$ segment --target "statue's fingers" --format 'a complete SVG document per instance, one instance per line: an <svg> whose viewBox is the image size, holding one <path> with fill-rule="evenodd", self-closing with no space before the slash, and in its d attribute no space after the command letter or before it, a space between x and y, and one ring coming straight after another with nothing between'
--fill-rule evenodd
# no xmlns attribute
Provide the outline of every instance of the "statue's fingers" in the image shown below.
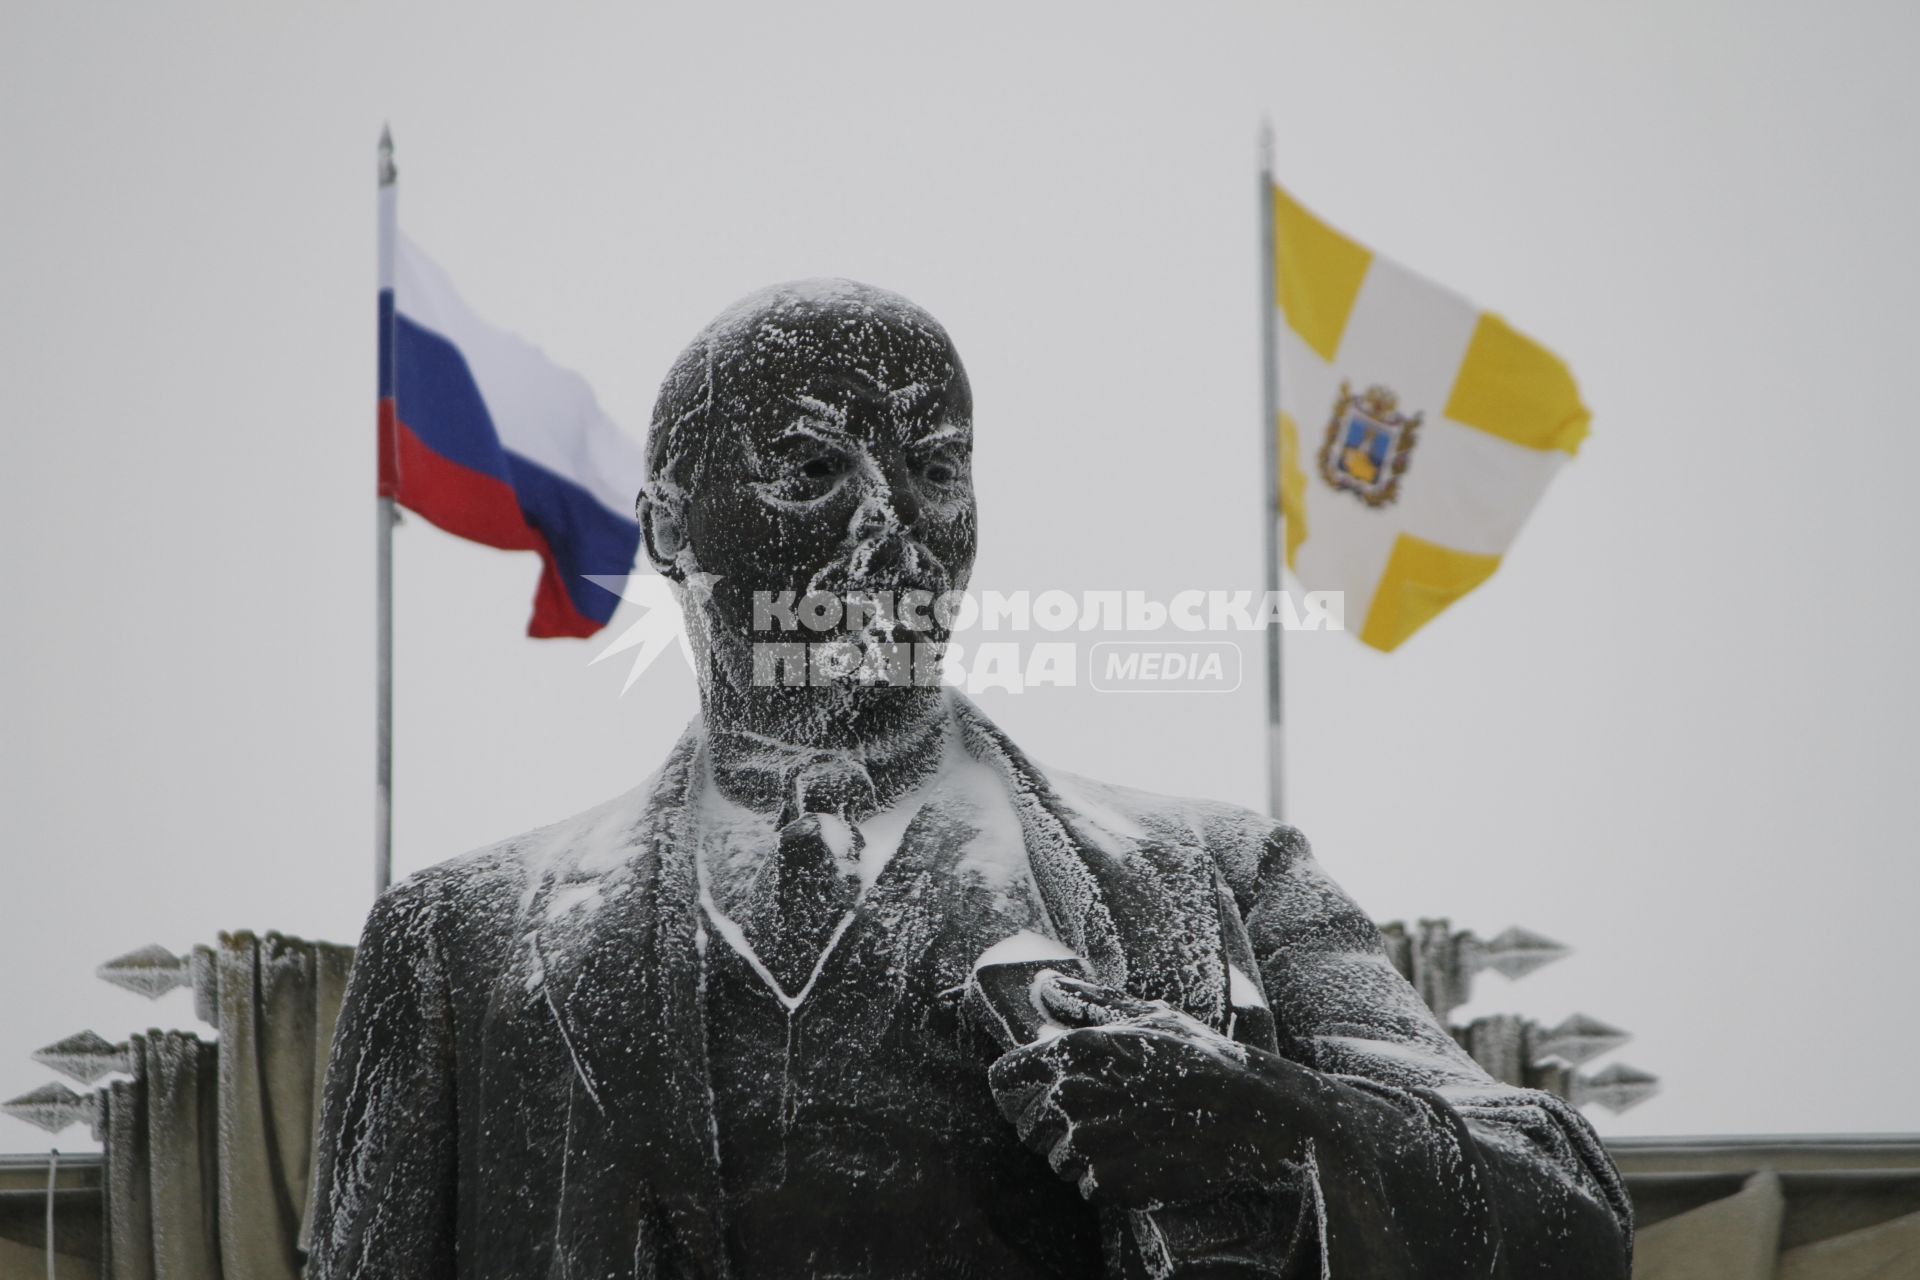
<svg viewBox="0 0 1920 1280"><path fill-rule="evenodd" d="M1149 1069L1160 1037L1144 1031L1133 1023L1115 1023L1110 1025L1078 1028L1059 1037L1052 1044L1050 1058L1063 1078L1084 1077L1116 1083L1133 1079Z"/></svg>
<svg viewBox="0 0 1920 1280"><path fill-rule="evenodd" d="M1045 1152L1049 1165L1059 1177L1078 1186L1084 1198L1090 1198L1096 1180L1091 1163L1076 1141L1074 1125L1067 1124L1062 1126Z"/></svg>
<svg viewBox="0 0 1920 1280"><path fill-rule="evenodd" d="M1017 1135L1028 1149L1051 1160L1056 1149L1070 1137L1073 1124L1067 1113L1058 1105L1055 1086L1028 1089L1016 1099L1008 1098L1000 1099L1002 1111L1013 1124Z"/></svg>
<svg viewBox="0 0 1920 1280"><path fill-rule="evenodd" d="M1033 1090L1025 1099L1016 1114L1012 1117L1016 1131L1022 1142L1031 1149L1043 1154L1049 1153L1071 1129L1071 1123L1055 1103L1052 1089Z"/></svg>
<svg viewBox="0 0 1920 1280"><path fill-rule="evenodd" d="M997 1058L989 1067L988 1080L994 1092L1017 1091L1050 1084L1058 1078L1062 1069L1054 1049L1055 1042L1044 1041L1011 1050Z"/></svg>
<svg viewBox="0 0 1920 1280"><path fill-rule="evenodd" d="M1134 1110L1127 1090L1118 1086L1112 1077L1087 1073L1067 1073L1051 1089L1050 1103L1076 1126Z"/></svg>
<svg viewBox="0 0 1920 1280"><path fill-rule="evenodd" d="M1000 1058L989 1068L989 1084L1003 1117L1015 1124L1024 1141L1039 1119L1039 1109L1047 1105L1049 1095L1060 1079L1060 1068L1043 1044L1011 1051Z"/></svg>

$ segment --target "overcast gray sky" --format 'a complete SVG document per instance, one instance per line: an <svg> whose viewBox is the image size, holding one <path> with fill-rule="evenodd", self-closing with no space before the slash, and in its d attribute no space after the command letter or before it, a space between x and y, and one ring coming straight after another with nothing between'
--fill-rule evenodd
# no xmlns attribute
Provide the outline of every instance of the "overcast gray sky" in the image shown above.
<svg viewBox="0 0 1920 1280"><path fill-rule="evenodd" d="M1490 583L1387 658L1340 634L1294 635L1288 649L1293 812L1329 868L1379 920L1443 914L1486 935L1518 921L1575 945L1576 956L1516 985L1490 976L1465 1012L1591 1013L1637 1034L1619 1057L1664 1076L1665 1093L1603 1133L1916 1129L1916 870L1904 801L1913 767L1914 391L1916 12L1906 5L1382 3L1319 4L317 6L10 4L0 16L1 351L12 460L4 485L4 876L0 878L0 1097L43 1082L29 1050L87 1026L108 1035L192 1021L184 994L151 1007L90 977L96 962L151 940L179 949L241 927L351 941L369 902L372 800L374 139L389 119L399 148L401 220L483 312L586 374L615 418L639 435L670 358L713 312L756 285L842 273L907 293L949 325L975 384L982 588L1257 588L1261 549L1254 131L1272 116L1283 181L1345 232L1497 309L1570 358L1595 428ZM399 532L397 861L403 873L598 802L651 770L695 707L690 675L674 654L621 697L621 664L587 665L600 645L523 638L537 562L455 541L414 520ZM1234 696L1118 697L1082 688L985 697L987 711L1045 763L1151 789L1262 803L1262 698L1253 680ZM45 1148L38 1131L0 1121L0 1150Z"/></svg>

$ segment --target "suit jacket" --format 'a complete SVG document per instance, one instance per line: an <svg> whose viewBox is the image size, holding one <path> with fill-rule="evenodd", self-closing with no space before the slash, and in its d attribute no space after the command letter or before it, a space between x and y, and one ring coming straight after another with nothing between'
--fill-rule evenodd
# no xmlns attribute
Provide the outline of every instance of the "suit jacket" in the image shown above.
<svg viewBox="0 0 1920 1280"><path fill-rule="evenodd" d="M383 894L368 920L334 1043L323 1106L310 1279L728 1277L702 990L692 797L704 735L697 721L651 781L582 815L426 870ZM1305 1218L1257 1273L1370 1277L1627 1277L1632 1213L1614 1169L1584 1119L1554 1096L1497 1084L1466 1056L1386 959L1376 928L1321 870L1298 831L1234 806L1161 797L1040 771L968 702L955 698L965 747L999 773L1019 820L1031 869L1057 933L1107 983L1227 1027L1230 966L1252 980L1275 1017L1268 1047L1325 1074L1340 1137L1313 1150L1302 1170Z"/></svg>

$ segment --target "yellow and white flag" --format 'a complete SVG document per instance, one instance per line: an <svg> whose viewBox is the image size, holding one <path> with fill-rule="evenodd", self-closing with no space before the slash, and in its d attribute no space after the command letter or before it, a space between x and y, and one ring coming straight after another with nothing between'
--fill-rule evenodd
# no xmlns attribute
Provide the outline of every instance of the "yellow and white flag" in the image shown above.
<svg viewBox="0 0 1920 1280"><path fill-rule="evenodd" d="M1307 589L1344 591L1346 626L1373 648L1391 651L1442 610L1490 576L1548 483L1588 433L1589 416L1567 367L1557 356L1467 300L1373 253L1320 220L1277 186L1273 188L1279 377L1279 482L1287 564Z"/></svg>

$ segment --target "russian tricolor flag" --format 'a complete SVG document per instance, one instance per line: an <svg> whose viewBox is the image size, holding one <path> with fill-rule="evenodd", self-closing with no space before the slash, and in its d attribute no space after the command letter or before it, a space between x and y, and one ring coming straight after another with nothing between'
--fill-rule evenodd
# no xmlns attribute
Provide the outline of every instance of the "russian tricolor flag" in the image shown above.
<svg viewBox="0 0 1920 1280"><path fill-rule="evenodd" d="M538 551L544 563L528 633L535 637L589 637L609 621L620 596L589 578L625 578L634 563L640 536L632 508L644 477L644 453L601 410L583 377L556 365L530 343L487 324L464 303L443 271L394 228L390 205L382 219L379 380L380 492L454 534L497 548Z"/></svg>

